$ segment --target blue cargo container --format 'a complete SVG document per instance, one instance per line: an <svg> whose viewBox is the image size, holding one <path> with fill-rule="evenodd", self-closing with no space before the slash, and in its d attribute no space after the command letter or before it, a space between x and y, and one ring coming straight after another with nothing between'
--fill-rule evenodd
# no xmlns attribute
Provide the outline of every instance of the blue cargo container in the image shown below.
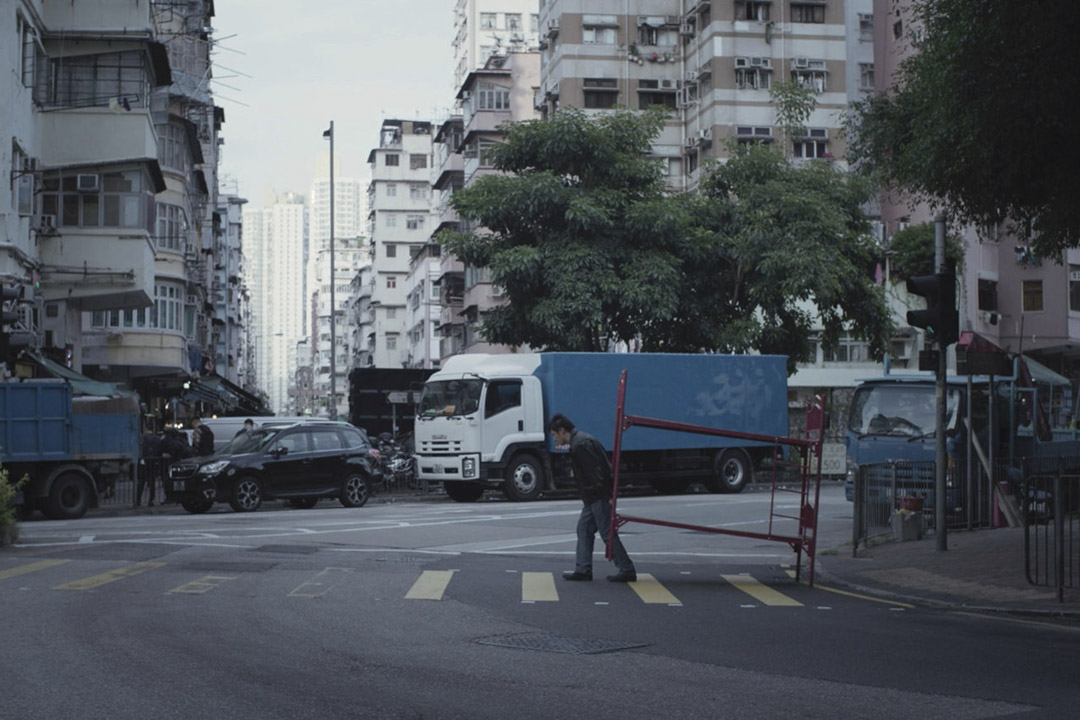
<svg viewBox="0 0 1080 720"><path fill-rule="evenodd" d="M478 498L486 488L500 488L513 500L533 500L544 491L573 486L546 431L548 419L557 412L567 415L579 428L597 437L611 452L619 377L624 368L628 373L627 414L769 436L785 436L788 431L786 364L785 357L682 354L545 353L497 355L462 355L451 358L425 385L416 424L417 469L422 479L442 482L451 498L466 501ZM684 490L694 480L702 480L711 491L739 492L752 479L754 467L772 453L772 446L743 440L635 427L623 434L624 461L619 473L628 482L646 482L664 493Z"/></svg>
<svg viewBox="0 0 1080 720"><path fill-rule="evenodd" d="M39 508L53 518L77 518L99 503L100 492L119 478L130 476L139 454L138 399L133 397L73 397L72 385L58 379L0 383L0 458L13 480L28 474L30 480L21 493L20 504L25 514Z"/></svg>

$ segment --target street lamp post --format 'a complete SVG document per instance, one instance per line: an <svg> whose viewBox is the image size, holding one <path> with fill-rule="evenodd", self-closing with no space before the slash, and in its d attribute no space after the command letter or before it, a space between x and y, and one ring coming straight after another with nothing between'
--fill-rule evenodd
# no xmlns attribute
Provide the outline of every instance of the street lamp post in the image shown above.
<svg viewBox="0 0 1080 720"><path fill-rule="evenodd" d="M336 320L335 287L336 283L335 270L335 236L334 205L335 201L334 180L334 122L330 121L329 129L324 131L323 136L329 138L330 150L329 175L329 186L330 198L329 215L330 289L330 332L331 346L330 369L330 419L337 420L336 391Z"/></svg>

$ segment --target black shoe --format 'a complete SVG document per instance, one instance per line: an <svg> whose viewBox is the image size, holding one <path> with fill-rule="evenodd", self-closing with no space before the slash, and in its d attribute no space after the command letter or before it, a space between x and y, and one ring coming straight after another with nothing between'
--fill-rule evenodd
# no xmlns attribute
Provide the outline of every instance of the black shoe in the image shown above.
<svg viewBox="0 0 1080 720"><path fill-rule="evenodd" d="M620 572L614 575L607 576L607 580L613 582L633 582L637 581L637 577L636 572L630 571L632 572Z"/></svg>
<svg viewBox="0 0 1080 720"><path fill-rule="evenodd" d="M593 578L591 573L583 573L575 571L576 572L563 572L563 579L569 581L591 581Z"/></svg>

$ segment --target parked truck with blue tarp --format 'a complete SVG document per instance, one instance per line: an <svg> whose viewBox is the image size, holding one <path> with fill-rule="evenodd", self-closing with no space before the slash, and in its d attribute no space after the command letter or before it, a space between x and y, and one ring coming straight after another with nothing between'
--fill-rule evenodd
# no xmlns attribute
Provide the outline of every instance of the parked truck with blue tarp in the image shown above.
<svg viewBox="0 0 1080 720"><path fill-rule="evenodd" d="M28 474L29 480L15 501L24 518L39 509L53 519L73 519L83 516L89 508L98 506L102 494L110 492L119 480L131 478L139 456L139 405L137 396L74 396L72 385L65 381L44 379L0 382L0 459L14 480Z"/></svg>
<svg viewBox="0 0 1080 720"><path fill-rule="evenodd" d="M788 435L786 357L697 354L542 353L538 354L465 354L452 357L424 385L415 425L416 457L419 478L442 483L449 497L462 503L478 499L486 489L501 489L510 500L533 500L547 491L573 488L573 481L553 445L546 426L554 413L566 414L577 427L595 436L611 453L619 375L628 370L627 413L640 416L776 437ZM752 480L755 468L773 452L773 446L749 441L636 427L623 435L620 483L647 483L660 492L683 492L691 482L701 481L713 492L739 492Z"/></svg>

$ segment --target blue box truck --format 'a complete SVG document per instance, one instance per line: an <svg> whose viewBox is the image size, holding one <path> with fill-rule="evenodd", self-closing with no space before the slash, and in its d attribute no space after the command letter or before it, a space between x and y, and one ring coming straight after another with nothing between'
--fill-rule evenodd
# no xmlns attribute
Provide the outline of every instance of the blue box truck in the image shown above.
<svg viewBox="0 0 1080 720"><path fill-rule="evenodd" d="M618 378L624 369L628 372L626 412L634 415L776 437L788 435L786 358L779 356L685 354L541 353L537 354L465 354L452 357L425 383L415 424L416 459L419 479L442 484L450 498L463 502L479 499L486 489L499 488L512 500L533 500L546 491L573 488L573 480L565 470L546 430L552 414L562 413L612 451ZM620 482L649 484L661 492L681 492L693 481L702 481L713 492L739 492L752 480L755 468L773 452L773 445L727 438L634 427L623 435Z"/></svg>
<svg viewBox="0 0 1080 720"><path fill-rule="evenodd" d="M121 478L131 478L139 456L139 405L137 397L73 396L72 386L64 380L25 380L0 383L0 458L12 482L26 475L30 478L15 501L23 518L39 509L53 519L73 519L83 516L89 508L98 506L101 495Z"/></svg>

